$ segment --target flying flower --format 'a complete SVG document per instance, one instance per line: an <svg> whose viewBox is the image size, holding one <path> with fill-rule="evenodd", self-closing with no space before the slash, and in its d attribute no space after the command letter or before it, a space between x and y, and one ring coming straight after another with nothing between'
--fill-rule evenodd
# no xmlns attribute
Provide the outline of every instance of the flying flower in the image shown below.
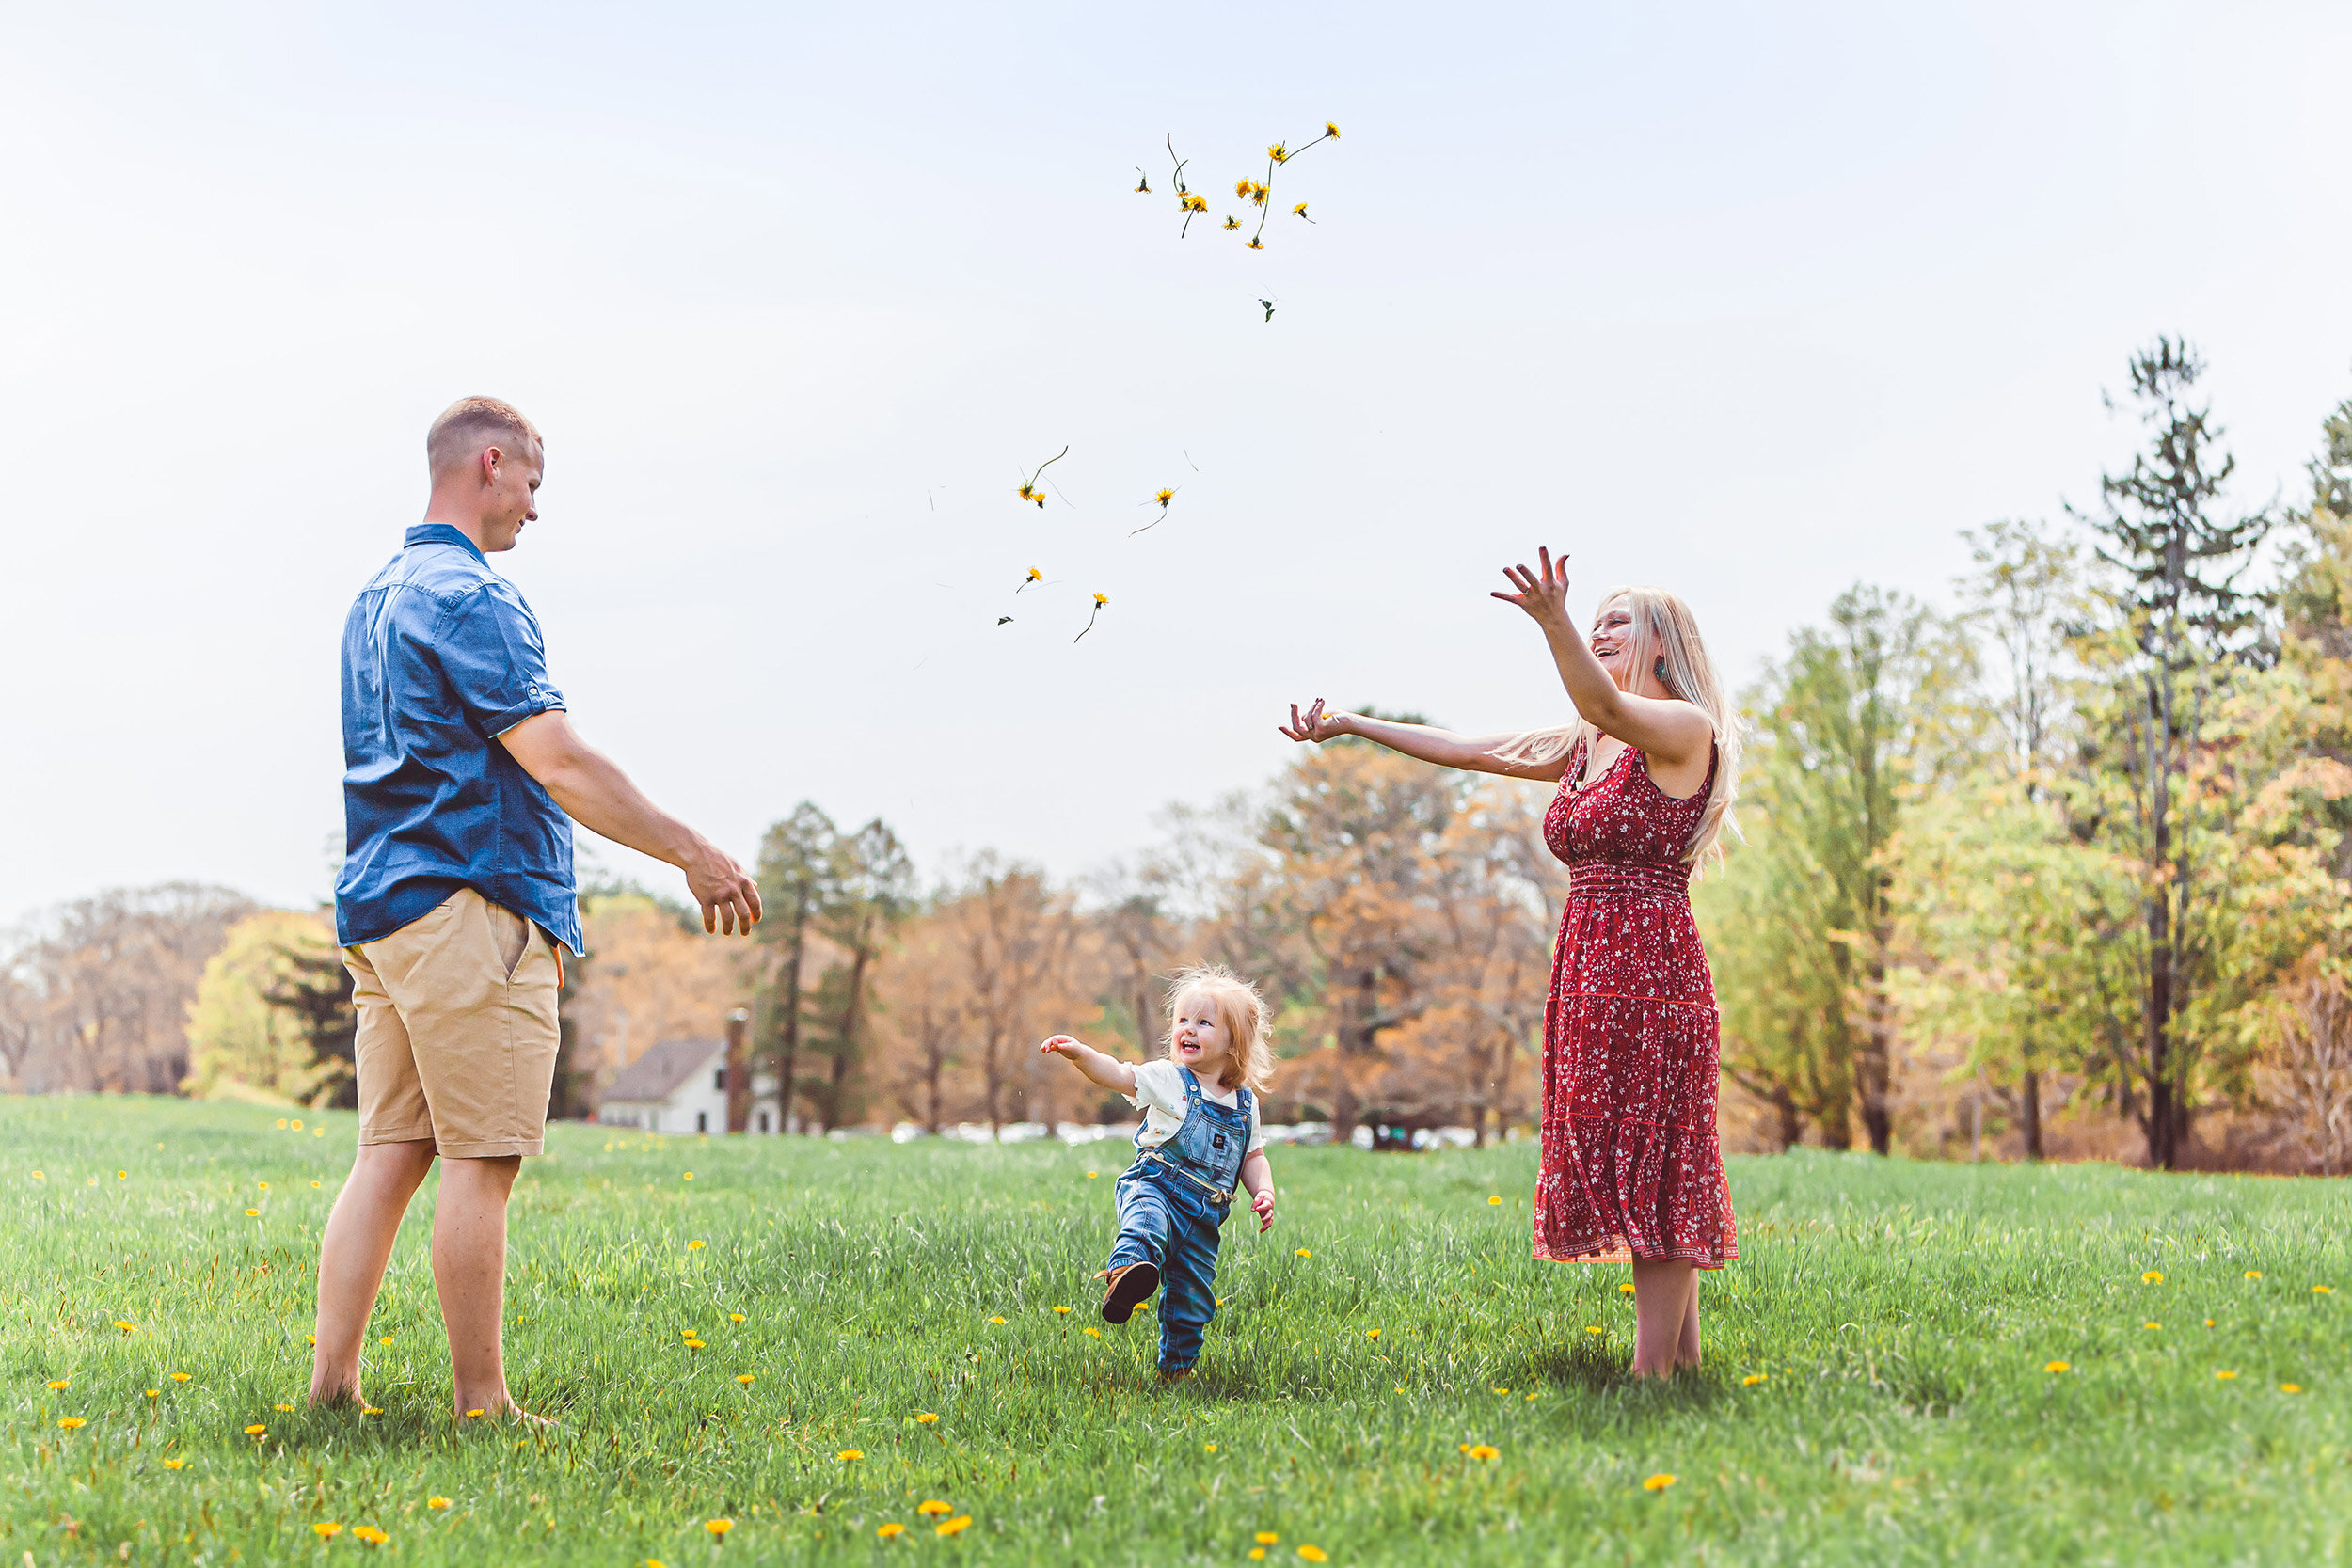
<svg viewBox="0 0 2352 1568"><path fill-rule="evenodd" d="M1042 581L1042 574L1040 568L1033 566L1027 569L1023 581L1016 589L1016 594L1023 591L1027 587Z"/></svg>
<svg viewBox="0 0 2352 1568"><path fill-rule="evenodd" d="M1261 240L1253 236L1251 240L1248 242L1246 247L1254 250L1261 250L1264 248Z"/></svg>
<svg viewBox="0 0 2352 1568"><path fill-rule="evenodd" d="M329 1540L342 1532L342 1526L335 1522L318 1522L310 1527L322 1540Z"/></svg>
<svg viewBox="0 0 2352 1568"><path fill-rule="evenodd" d="M1093 605L1088 624L1073 640L1073 644L1090 631L1100 611L1109 602L1106 594L1098 592L1092 595ZM1057 1307L1057 1311L1068 1312L1069 1308Z"/></svg>
<svg viewBox="0 0 2352 1568"><path fill-rule="evenodd" d="M1271 146L1267 150L1269 158L1275 163L1279 164L1287 161L1289 154L1285 144L1278 143Z"/></svg>
<svg viewBox="0 0 2352 1568"><path fill-rule="evenodd" d="M1327 122L1324 135L1325 139L1340 139L1341 132L1335 123Z"/></svg>
<svg viewBox="0 0 2352 1568"><path fill-rule="evenodd" d="M426 1500L426 1505L430 1510L440 1511L447 1510L452 1504L452 1499L446 1497L438 1496L431 1496Z"/></svg>
<svg viewBox="0 0 2352 1568"><path fill-rule="evenodd" d="M1646 1491L1661 1492L1676 1483L1678 1478L1671 1473L1659 1473L1645 1478L1642 1484Z"/></svg>
<svg viewBox="0 0 2352 1568"><path fill-rule="evenodd" d="M1236 197L1247 199L1250 197L1253 187L1253 182L1246 177L1236 182L1235 191Z"/></svg>
<svg viewBox="0 0 2352 1568"><path fill-rule="evenodd" d="M1148 194L1151 189L1148 182L1148 178L1138 166L1139 183L1134 190L1137 193Z"/></svg>
<svg viewBox="0 0 2352 1568"><path fill-rule="evenodd" d="M1044 494L1037 485L1044 468L1067 455L1069 449L1066 445L1062 451L1040 466L1034 472L1027 476L1016 493L1024 500L1033 501L1041 510L1044 507Z"/></svg>
<svg viewBox="0 0 2352 1568"><path fill-rule="evenodd" d="M923 1412L916 1415L914 1418L918 1424L936 1424L940 1418L936 1413Z"/></svg>
<svg viewBox="0 0 2352 1568"><path fill-rule="evenodd" d="M1229 214L1223 221L1222 228L1228 230L1237 230L1241 226L1239 218Z"/></svg>
<svg viewBox="0 0 2352 1568"><path fill-rule="evenodd" d="M950 1537L960 1533L971 1525L973 1519L968 1515L960 1515L942 1522L935 1527L935 1533L942 1537Z"/></svg>
<svg viewBox="0 0 2352 1568"><path fill-rule="evenodd" d="M902 1523L887 1522L877 1528L877 1535L883 1540L893 1539L904 1532L906 1528Z"/></svg>
<svg viewBox="0 0 2352 1568"><path fill-rule="evenodd" d="M729 1517L706 1521L704 1528L715 1539L723 1539L734 1527L735 1521Z"/></svg>
<svg viewBox="0 0 2352 1568"><path fill-rule="evenodd" d="M60 1418L58 1425L62 1430L71 1431L78 1429L87 1424L86 1418L75 1417L67 1417Z"/></svg>
<svg viewBox="0 0 2352 1568"><path fill-rule="evenodd" d="M1303 201L1298 203L1292 209L1294 215L1312 224L1316 222L1308 215L1308 204Z"/></svg>
<svg viewBox="0 0 2352 1568"><path fill-rule="evenodd" d="M1205 198L1197 194L1188 193L1180 198L1181 209L1188 213L1206 211L1207 205Z"/></svg>
<svg viewBox="0 0 2352 1568"><path fill-rule="evenodd" d="M918 1513L927 1517L941 1515L952 1513L952 1505L941 1500L931 1499L919 1504L917 1510Z"/></svg>

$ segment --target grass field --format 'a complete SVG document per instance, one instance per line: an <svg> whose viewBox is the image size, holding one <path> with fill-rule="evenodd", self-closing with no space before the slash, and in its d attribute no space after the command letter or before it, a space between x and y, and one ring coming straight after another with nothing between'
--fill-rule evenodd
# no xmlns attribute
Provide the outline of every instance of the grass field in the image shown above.
<svg viewBox="0 0 2352 1568"><path fill-rule="evenodd" d="M1265 1531L1267 1562L2265 1562L2342 1560L2352 1527L2352 1280L2342 1184L2056 1168L1964 1168L1805 1153L1734 1164L1744 1258L1706 1282L1707 1369L1664 1388L1631 1383L1626 1271L1528 1259L1532 1147L1422 1156L1278 1149L1282 1217L1270 1237L1228 1227L1219 1316L1196 1380L1165 1389L1152 1377L1153 1319L1107 1329L1090 1310L1120 1150L629 1137L563 1126L516 1188L507 1343L518 1397L562 1420L548 1434L453 1420L420 1197L372 1331L369 1415L304 1411L314 1250L355 1132L343 1114L283 1130L260 1109L174 1101L0 1100L0 1182L13 1217L0 1265L0 1364L6 1374L0 1561L256 1563L355 1560L374 1551L411 1564L843 1561L1245 1563Z"/></svg>

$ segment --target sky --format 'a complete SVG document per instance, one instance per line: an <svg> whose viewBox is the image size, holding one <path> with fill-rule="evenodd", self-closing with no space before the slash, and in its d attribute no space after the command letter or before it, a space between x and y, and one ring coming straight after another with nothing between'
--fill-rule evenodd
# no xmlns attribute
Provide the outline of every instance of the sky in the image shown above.
<svg viewBox="0 0 2352 1568"><path fill-rule="evenodd" d="M1417 710L1465 731L1558 723L1569 710L1534 626L1486 594L1540 543L1569 551L1580 616L1613 583L1657 581L1685 596L1735 686L1856 580L1948 604L1969 526L2089 504L2137 433L2102 400L2158 332L2193 340L2249 507L2296 495L2324 415L2352 392L2352 217L2342 149L2352 9L2323 5L1383 6L542 6L20 8L0 57L0 925L104 887L196 879L297 907L329 896L342 824L337 656L349 602L423 511L423 430L458 395L509 398L548 435L541 517L497 564L535 608L576 724L669 808L739 857L803 798L847 825L882 816L934 876L984 847L1073 878L1152 843L1159 809L1260 784L1290 759L1275 725L1294 698ZM1280 169L1263 252L1216 227L1276 139L1304 144L1329 119L1343 133ZM1180 240L1165 137L1211 207ZM600 864L675 893L675 873L606 846ZM1041 512L1014 496L1025 473L1066 446Z"/></svg>

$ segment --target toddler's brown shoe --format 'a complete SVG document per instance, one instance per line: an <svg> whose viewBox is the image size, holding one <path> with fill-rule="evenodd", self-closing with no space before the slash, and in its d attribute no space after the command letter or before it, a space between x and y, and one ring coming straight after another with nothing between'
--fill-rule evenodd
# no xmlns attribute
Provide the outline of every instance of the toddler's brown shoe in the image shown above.
<svg viewBox="0 0 2352 1568"><path fill-rule="evenodd" d="M1104 1321L1120 1325L1129 1321L1137 1306L1159 1286L1161 1270L1147 1259L1105 1273L1105 1293L1101 1311Z"/></svg>

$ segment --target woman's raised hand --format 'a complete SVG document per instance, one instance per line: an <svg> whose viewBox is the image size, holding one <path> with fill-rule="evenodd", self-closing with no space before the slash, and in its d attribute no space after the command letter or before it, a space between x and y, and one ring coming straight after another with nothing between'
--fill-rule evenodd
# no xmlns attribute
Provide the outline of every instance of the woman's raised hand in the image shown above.
<svg viewBox="0 0 2352 1568"><path fill-rule="evenodd" d="M1518 593L1494 592L1491 596L1520 608L1540 625L1548 628L1569 626L1565 599L1570 583L1565 570L1565 551L1555 564L1547 547L1539 546L1540 569L1532 571L1524 563L1503 568Z"/></svg>
<svg viewBox="0 0 2352 1568"><path fill-rule="evenodd" d="M1296 704L1290 705L1291 721L1288 725L1278 725L1279 732L1295 742L1321 742L1351 733L1345 723L1348 715L1326 712L1324 699L1317 698L1302 718Z"/></svg>

